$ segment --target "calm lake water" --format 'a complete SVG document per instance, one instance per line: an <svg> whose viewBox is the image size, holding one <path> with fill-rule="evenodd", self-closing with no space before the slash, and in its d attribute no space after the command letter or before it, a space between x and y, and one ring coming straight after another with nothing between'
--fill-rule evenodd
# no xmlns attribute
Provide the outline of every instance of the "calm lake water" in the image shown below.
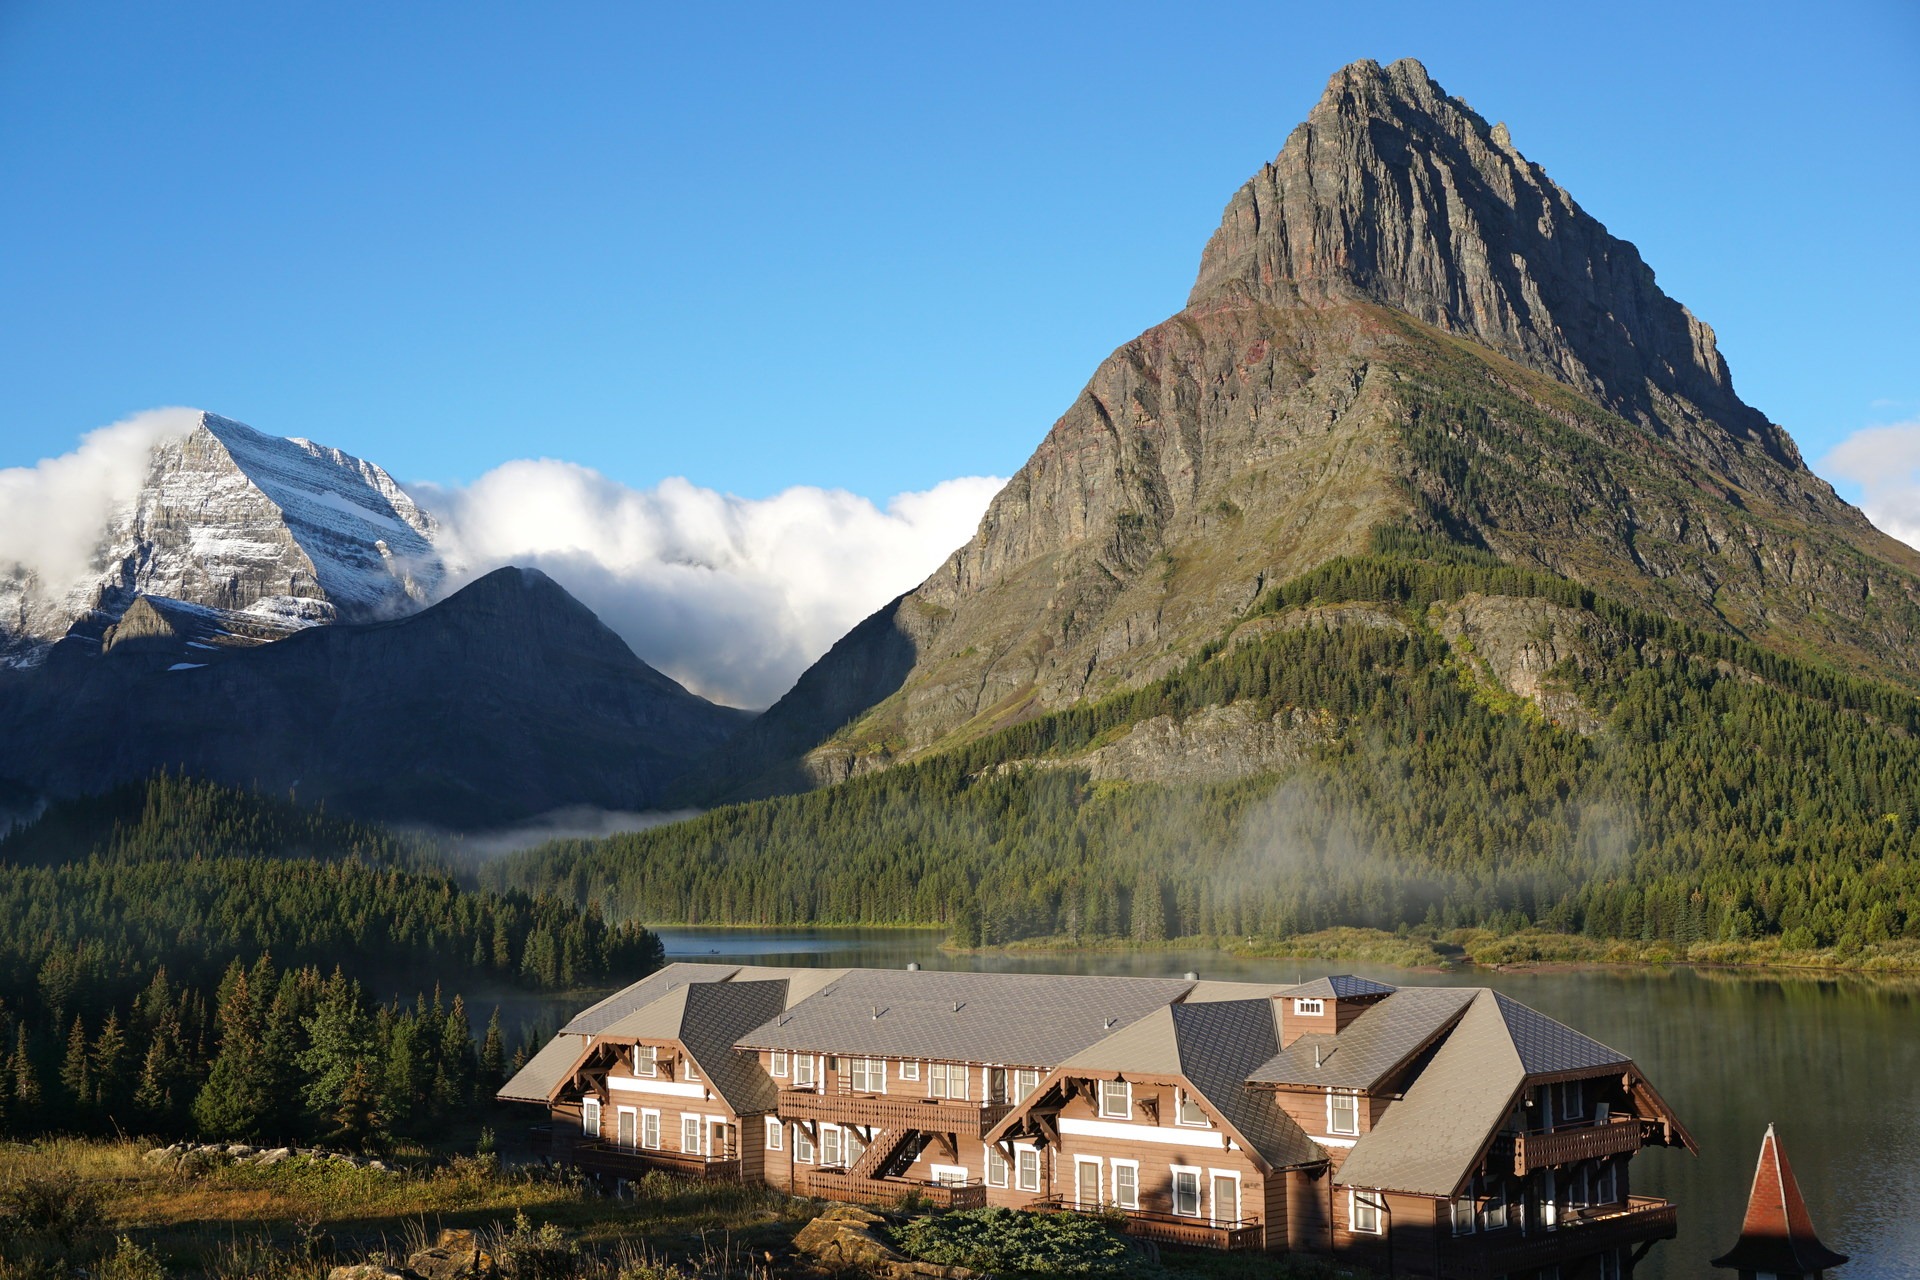
<svg viewBox="0 0 1920 1280"><path fill-rule="evenodd" d="M1636 1274L1637 1280L1679 1280L1732 1275L1706 1266L1737 1234L1761 1136L1768 1122L1776 1123L1826 1244L1852 1256L1838 1280L1920 1279L1920 983L1711 970L1417 973L1319 961L1243 960L1213 952L958 957L940 952L942 933L892 930L780 931L662 929L669 959L803 966L921 967L1171 976L1191 970L1209 978L1267 982L1305 980L1332 972L1355 972L1388 982L1492 986L1633 1056L1686 1122L1703 1148L1699 1158L1664 1149L1645 1150L1634 1162L1636 1190L1673 1199L1681 1206L1679 1239L1658 1245ZM514 1013L553 1025L580 1005L521 1004Z"/></svg>

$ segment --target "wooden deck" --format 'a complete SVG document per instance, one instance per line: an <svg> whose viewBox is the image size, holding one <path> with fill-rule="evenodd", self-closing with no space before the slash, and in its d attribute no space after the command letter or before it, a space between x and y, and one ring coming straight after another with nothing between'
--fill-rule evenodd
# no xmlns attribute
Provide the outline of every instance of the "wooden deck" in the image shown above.
<svg viewBox="0 0 1920 1280"><path fill-rule="evenodd" d="M586 1172L607 1176L634 1179L653 1171L706 1180L740 1181L744 1167L736 1154L711 1157L675 1151L631 1147L600 1139L581 1137L571 1143L562 1156Z"/></svg>
<svg viewBox="0 0 1920 1280"><path fill-rule="evenodd" d="M1524 1236L1515 1231L1443 1239L1442 1276L1447 1280L1481 1280L1591 1256L1608 1249L1624 1248L1676 1236L1677 1216L1673 1203L1648 1197L1634 1197L1624 1205L1597 1207L1564 1220L1557 1229Z"/></svg>
<svg viewBox="0 0 1920 1280"><path fill-rule="evenodd" d="M843 1202L892 1206L912 1201L940 1210L986 1208L986 1186L980 1182L940 1183L904 1178L875 1179L854 1176L844 1169L803 1166L796 1166L796 1189L807 1196Z"/></svg>
<svg viewBox="0 0 1920 1280"><path fill-rule="evenodd" d="M1533 1170L1634 1152L1644 1145L1664 1141L1661 1122L1622 1115L1602 1124L1501 1136L1498 1143L1511 1154L1515 1176L1523 1178Z"/></svg>
<svg viewBox="0 0 1920 1280"><path fill-rule="evenodd" d="M788 1120L804 1120L952 1134L975 1141L981 1138L1010 1111L1010 1105L834 1091L823 1093L797 1089L781 1089L777 1112Z"/></svg>
<svg viewBox="0 0 1920 1280"><path fill-rule="evenodd" d="M1129 1235L1167 1245L1228 1251L1257 1250L1264 1247L1265 1228L1257 1219L1217 1223L1207 1219L1142 1210L1107 1209L1089 1210L1059 1197L1051 1197L1035 1203L1034 1208L1041 1211L1079 1213L1111 1220Z"/></svg>

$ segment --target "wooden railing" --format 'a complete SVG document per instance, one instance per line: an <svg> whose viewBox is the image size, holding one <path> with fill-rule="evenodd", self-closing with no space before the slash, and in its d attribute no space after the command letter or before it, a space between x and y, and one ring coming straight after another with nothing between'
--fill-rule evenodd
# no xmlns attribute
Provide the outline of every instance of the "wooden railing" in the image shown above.
<svg viewBox="0 0 1920 1280"><path fill-rule="evenodd" d="M1524 1236L1514 1229L1483 1235L1444 1237L1442 1275L1447 1280L1481 1280L1586 1257L1608 1250L1676 1236L1678 1215L1672 1202L1648 1197L1632 1197L1626 1204L1594 1207L1567 1214L1555 1230L1536 1229Z"/></svg>
<svg viewBox="0 0 1920 1280"><path fill-rule="evenodd" d="M581 1135L573 1140L565 1156L584 1170L619 1177L633 1178L653 1170L689 1177L719 1180L740 1180L743 1168L736 1151L712 1156L676 1151L635 1147Z"/></svg>
<svg viewBox="0 0 1920 1280"><path fill-rule="evenodd" d="M971 1139L980 1139L1012 1109L1007 1103L988 1103L840 1092L819 1093L800 1089L781 1089L777 1109L783 1118L954 1134Z"/></svg>
<svg viewBox="0 0 1920 1280"><path fill-rule="evenodd" d="M1661 1137L1661 1122L1619 1115L1603 1123L1579 1127L1564 1127L1553 1130L1502 1135L1498 1146L1511 1154L1515 1176L1524 1177L1534 1170L1632 1152Z"/></svg>
<svg viewBox="0 0 1920 1280"><path fill-rule="evenodd" d="M895 1205L911 1201L926 1205L937 1210L986 1208L986 1186L979 1182L935 1182L904 1178L871 1179L854 1176L843 1168L796 1166L796 1191L819 1198L855 1203Z"/></svg>
<svg viewBox="0 0 1920 1280"><path fill-rule="evenodd" d="M1128 1235L1162 1244L1229 1251L1256 1250L1264 1247L1265 1229L1259 1220L1218 1221L1147 1210L1131 1210L1112 1207L1087 1208L1065 1197L1050 1197L1034 1203L1033 1208L1044 1211L1077 1213L1110 1220Z"/></svg>

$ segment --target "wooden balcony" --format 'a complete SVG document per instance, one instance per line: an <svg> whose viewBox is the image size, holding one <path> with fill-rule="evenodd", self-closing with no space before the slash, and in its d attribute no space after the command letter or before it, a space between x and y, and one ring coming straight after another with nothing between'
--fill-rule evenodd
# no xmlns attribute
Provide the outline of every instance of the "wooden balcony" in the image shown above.
<svg viewBox="0 0 1920 1280"><path fill-rule="evenodd" d="M1442 1276L1447 1280L1482 1280L1596 1255L1608 1249L1627 1248L1676 1236L1678 1214L1670 1201L1634 1196L1626 1204L1590 1208L1569 1214L1554 1231L1538 1230L1523 1236L1516 1229L1480 1235L1442 1238Z"/></svg>
<svg viewBox="0 0 1920 1280"><path fill-rule="evenodd" d="M1229 1251L1256 1250L1264 1247L1265 1232L1263 1224L1256 1220L1217 1222L1206 1219L1145 1210L1129 1210L1117 1208L1084 1209L1071 1201L1058 1196L1035 1202L1034 1208L1041 1211L1078 1213L1111 1221L1128 1235L1168 1245Z"/></svg>
<svg viewBox="0 0 1920 1280"><path fill-rule="evenodd" d="M777 1108L782 1118L951 1134L978 1141L1011 1110L1010 1104L964 1101L833 1091L823 1093L797 1089L781 1089Z"/></svg>
<svg viewBox="0 0 1920 1280"><path fill-rule="evenodd" d="M563 1156L584 1171L605 1176L633 1179L652 1171L705 1180L738 1181L742 1176L742 1164L736 1153L712 1156L659 1149L645 1149L582 1136L572 1141Z"/></svg>
<svg viewBox="0 0 1920 1280"><path fill-rule="evenodd" d="M893 1206L909 1202L926 1205L937 1210L986 1208L986 1186L981 1182L941 1183L905 1178L887 1178L877 1179L854 1176L844 1169L797 1165L795 1169L796 1191L813 1197L844 1202Z"/></svg>
<svg viewBox="0 0 1920 1280"><path fill-rule="evenodd" d="M1660 1121L1621 1116L1600 1124L1536 1132L1502 1135L1500 1146L1511 1152L1515 1176L1524 1177L1534 1170L1634 1152L1644 1145L1664 1140Z"/></svg>

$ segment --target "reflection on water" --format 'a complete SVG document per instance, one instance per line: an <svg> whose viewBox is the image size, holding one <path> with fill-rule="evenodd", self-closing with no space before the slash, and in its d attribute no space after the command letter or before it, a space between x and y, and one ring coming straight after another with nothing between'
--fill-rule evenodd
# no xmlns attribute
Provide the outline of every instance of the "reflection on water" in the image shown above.
<svg viewBox="0 0 1920 1280"><path fill-rule="evenodd" d="M955 956L941 952L939 932L896 930L781 931L662 929L671 960L810 966L959 968L1165 976L1193 970L1208 978L1276 982L1354 971L1383 981L1492 986L1633 1056L1691 1129L1703 1149L1700 1158L1657 1148L1642 1153L1633 1164L1636 1191L1673 1198L1681 1207L1679 1239L1656 1246L1636 1280L1686 1280L1717 1275L1705 1264L1736 1237L1763 1130L1776 1121L1825 1242L1854 1259L1837 1274L1845 1280L1920 1278L1920 1034L1915 1034L1920 987L1850 978L1697 970L1421 973L1315 961L1239 959L1213 952ZM587 1001L526 1000L510 1011L519 1022L542 1021L550 1028Z"/></svg>

